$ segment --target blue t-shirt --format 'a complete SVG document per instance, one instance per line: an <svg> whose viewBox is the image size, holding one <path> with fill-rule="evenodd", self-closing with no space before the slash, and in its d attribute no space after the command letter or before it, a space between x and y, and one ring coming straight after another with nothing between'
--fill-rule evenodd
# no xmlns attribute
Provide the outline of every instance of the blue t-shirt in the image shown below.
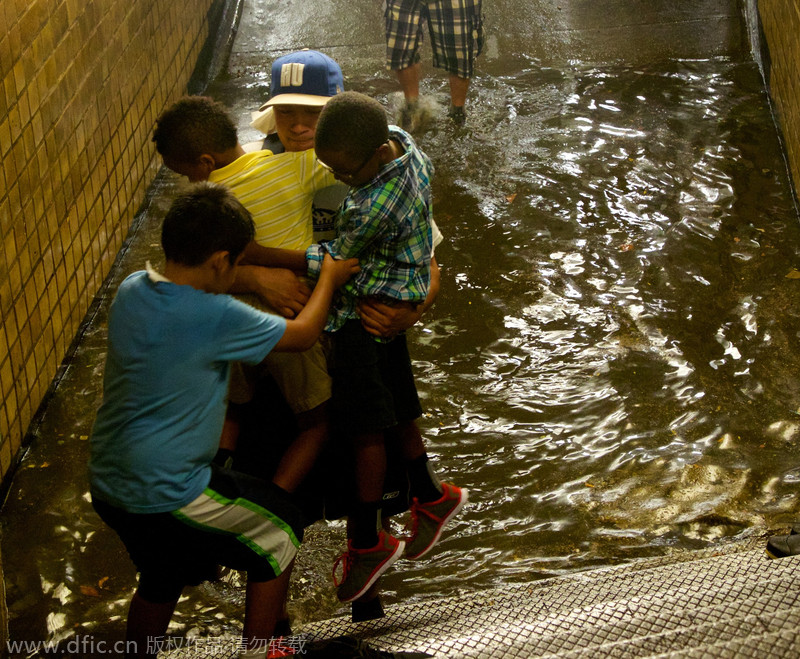
<svg viewBox="0 0 800 659"><path fill-rule="evenodd" d="M89 472L93 496L133 513L153 513L174 511L198 497L210 481L210 464L216 452L224 419L230 361L259 363L281 338L287 325L285 319L260 312L226 295L209 294L189 286L153 280L144 271L132 274L121 285L109 311L108 350L104 380L104 397L93 428Z"/></svg>

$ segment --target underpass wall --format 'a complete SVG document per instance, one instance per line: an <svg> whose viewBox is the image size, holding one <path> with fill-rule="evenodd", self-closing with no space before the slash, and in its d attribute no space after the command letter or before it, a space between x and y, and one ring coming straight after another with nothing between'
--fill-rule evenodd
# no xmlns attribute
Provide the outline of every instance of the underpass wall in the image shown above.
<svg viewBox="0 0 800 659"><path fill-rule="evenodd" d="M771 95L774 101L785 142L789 164L794 182L795 191L800 190L800 78L797 73L800 69L800 0L759 0L758 4L763 30L767 40L770 62L768 80Z"/></svg>
<svg viewBox="0 0 800 659"><path fill-rule="evenodd" d="M115 258L159 165L150 137L156 117L164 107L184 93L209 32L208 12L225 0L197 0L189 4L164 0L2 0L0 7L0 317L0 478L5 477L16 462L30 425Z"/></svg>

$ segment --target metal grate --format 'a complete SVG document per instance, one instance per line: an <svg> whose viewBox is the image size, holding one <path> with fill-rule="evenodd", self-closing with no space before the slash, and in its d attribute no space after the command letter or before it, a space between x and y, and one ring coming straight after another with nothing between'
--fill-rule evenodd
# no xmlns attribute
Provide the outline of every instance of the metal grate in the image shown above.
<svg viewBox="0 0 800 659"><path fill-rule="evenodd" d="M800 654L800 557L771 561L765 557L762 538L697 552L676 553L670 556L458 597L392 607L382 620L353 624L347 617L309 624L300 631L309 642L345 635L365 640L371 647L386 651L418 651L438 657L514 658L555 657L574 659L605 659L609 657L742 657L781 658ZM204 649L199 645L165 653L164 657L235 657L237 640L232 638L226 648Z"/></svg>

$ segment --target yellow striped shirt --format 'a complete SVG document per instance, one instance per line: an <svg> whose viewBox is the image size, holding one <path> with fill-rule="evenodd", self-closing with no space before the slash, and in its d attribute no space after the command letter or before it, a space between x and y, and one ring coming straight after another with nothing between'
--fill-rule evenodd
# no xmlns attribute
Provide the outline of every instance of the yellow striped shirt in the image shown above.
<svg viewBox="0 0 800 659"><path fill-rule="evenodd" d="M312 220L312 204L315 192L336 182L333 175L318 163L313 148L304 151L274 154L268 149L245 154L230 164L211 173L209 181L227 186L252 215L256 226L256 241L266 247L304 250L313 243Z"/></svg>

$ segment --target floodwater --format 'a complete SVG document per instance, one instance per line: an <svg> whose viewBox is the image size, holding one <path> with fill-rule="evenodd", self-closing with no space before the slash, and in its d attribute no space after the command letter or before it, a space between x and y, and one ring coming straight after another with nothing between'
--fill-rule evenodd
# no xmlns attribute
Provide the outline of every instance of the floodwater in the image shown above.
<svg viewBox="0 0 800 659"><path fill-rule="evenodd" d="M800 305L800 227L783 156L758 68L748 58L662 59L634 63L567 61L552 65L522 53L499 62L490 42L486 68L473 82L467 126L458 130L436 115L416 137L435 164L435 216L447 240L436 250L443 276L441 296L422 324L410 332L419 388L426 411L421 424L441 475L470 489L470 503L428 561L399 563L383 580L386 604L466 593L760 534L789 524L800 507L800 384L797 379ZM48 410L3 512L3 553L13 639L58 639L84 633L119 638L134 576L122 547L89 509L84 472L88 437L102 376L105 306L119 278L157 256L157 225L178 182L166 174L156 185L135 237ZM347 612L336 600L328 572L344 537L341 523L310 528L292 591L292 611L297 623ZM175 633L236 633L242 598L235 574L225 582L188 591L175 620ZM267 77L242 44L229 72L208 90L229 105L242 126L242 142L257 136L247 126L247 113L267 97ZM398 103L395 84L382 69L380 43L325 49L342 62L348 88L376 96L393 111ZM446 81L431 70L422 88L434 116L446 104ZM262 66L282 51L274 42Z"/></svg>

